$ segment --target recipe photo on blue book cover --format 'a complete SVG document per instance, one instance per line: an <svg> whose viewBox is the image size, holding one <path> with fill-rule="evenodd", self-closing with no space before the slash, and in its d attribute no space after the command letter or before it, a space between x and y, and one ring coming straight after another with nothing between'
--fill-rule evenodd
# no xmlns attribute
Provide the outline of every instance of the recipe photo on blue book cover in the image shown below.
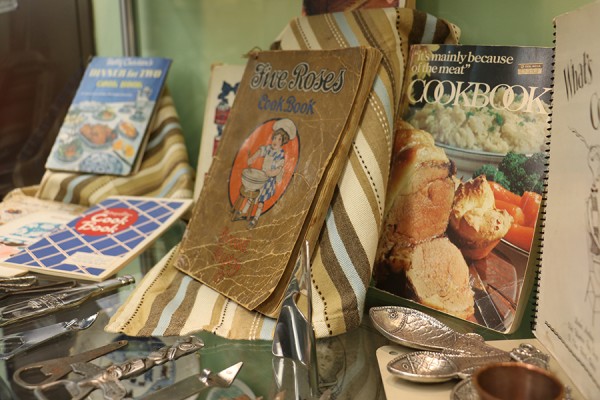
<svg viewBox="0 0 600 400"><path fill-rule="evenodd" d="M94 57L87 67L78 89L58 134L46 164L46 169L84 173L118 175L126 176L137 172L147 140L147 130L154 114L155 106L164 86L171 60L163 58L135 57Z"/></svg>

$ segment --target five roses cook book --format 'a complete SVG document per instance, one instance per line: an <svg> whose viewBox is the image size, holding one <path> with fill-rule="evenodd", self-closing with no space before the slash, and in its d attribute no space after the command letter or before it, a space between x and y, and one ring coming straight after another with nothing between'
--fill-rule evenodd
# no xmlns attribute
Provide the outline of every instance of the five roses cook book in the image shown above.
<svg viewBox="0 0 600 400"><path fill-rule="evenodd" d="M358 47L331 51L272 51L255 53L249 59L217 153L209 171L175 262L178 268L249 309L255 309L268 315L276 315L302 242L306 240L314 247L336 184L344 165L380 61L380 53L375 49Z"/></svg>

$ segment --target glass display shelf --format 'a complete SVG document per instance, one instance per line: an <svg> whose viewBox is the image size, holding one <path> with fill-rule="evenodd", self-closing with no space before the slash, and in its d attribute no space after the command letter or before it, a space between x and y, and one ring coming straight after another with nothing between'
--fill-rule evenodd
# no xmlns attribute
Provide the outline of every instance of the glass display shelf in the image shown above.
<svg viewBox="0 0 600 400"><path fill-rule="evenodd" d="M207 369L218 372L240 361L244 364L234 383L227 391L217 388L209 389L192 398L218 400L232 398L236 399L245 394L250 399L271 399L284 390L286 399L303 398L294 396L295 392L305 393L308 389L308 376L301 366L296 365L290 360L273 357L271 351L272 341L229 340L207 332L200 332L194 335L204 341L204 347L194 353L155 367L135 378L120 381L131 394L131 398L141 398L150 393ZM23 388L14 382L13 375L16 370L26 365L76 354L124 339L129 342L126 346L89 362L101 367L121 363L129 359L146 357L150 352L176 342L181 337L134 337L105 332L104 328L112 316L135 288L135 283L90 300L78 307L57 312L0 328L1 336L24 332L77 318L82 318L98 313L96 321L87 329L65 334L6 360L0 361L0 398L4 400L15 399L35 399L33 392ZM329 389L336 399L360 398L365 400L385 399L376 357L376 352L379 347L389 344L370 324L365 314L361 327L346 334L331 338L317 340L317 361L320 383L324 387ZM119 276L132 275L138 284L146 272L156 264L165 253L178 243L185 229L185 223L179 221L135 260L119 272ZM103 399L102 391L96 390L90 395L90 399ZM15 299L7 298L0 302L1 308ZM27 377L34 381L39 377L32 374ZM76 379L77 375L71 373L67 378ZM40 281L53 279L39 276Z"/></svg>

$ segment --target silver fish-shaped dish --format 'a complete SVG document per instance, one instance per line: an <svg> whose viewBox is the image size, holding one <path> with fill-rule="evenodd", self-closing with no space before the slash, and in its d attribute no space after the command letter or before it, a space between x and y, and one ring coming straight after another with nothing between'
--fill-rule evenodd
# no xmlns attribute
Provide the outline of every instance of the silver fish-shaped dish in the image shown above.
<svg viewBox="0 0 600 400"><path fill-rule="evenodd" d="M473 333L462 333L455 331L438 320L422 312L408 308L396 306L372 307L369 312L372 321L376 329L389 340L404 346L426 351L417 351L397 357L388 363L387 368L390 373L406 380L420 382L441 382L470 376L478 367L495 362L517 361L536 365L543 368L547 368L548 356L529 344L522 344L508 352L485 343L481 336Z"/></svg>
<svg viewBox="0 0 600 400"><path fill-rule="evenodd" d="M468 377L478 368L484 365L494 362L504 362L511 361L511 357L509 353L501 354L479 355L470 355L462 353L439 352L423 351L417 351L397 357L389 362L387 366L388 371L396 376L410 381L431 383L436 382L442 382L454 379L463 379Z"/></svg>
<svg viewBox="0 0 600 400"><path fill-rule="evenodd" d="M505 352L485 343L483 337L474 333L461 333L452 329L438 320L420 311L400 306L384 306L380 307L374 307L369 310L370 317L376 329L385 337L393 342L404 346L422 350L441 351L448 351L456 353L465 353L473 355L488 355L492 353L505 354Z"/></svg>

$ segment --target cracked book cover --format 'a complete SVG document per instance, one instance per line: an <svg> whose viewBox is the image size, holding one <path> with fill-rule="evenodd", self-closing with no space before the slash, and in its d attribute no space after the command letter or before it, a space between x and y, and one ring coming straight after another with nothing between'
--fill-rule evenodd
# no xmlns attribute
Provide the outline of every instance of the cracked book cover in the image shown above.
<svg viewBox="0 0 600 400"><path fill-rule="evenodd" d="M270 316L276 313L299 252L300 244L305 239L314 246L353 139L379 64L380 55L376 49L359 48L330 51L271 51L252 54L247 64L217 152L207 175L175 263L178 269L190 275L249 309L256 309Z"/></svg>

